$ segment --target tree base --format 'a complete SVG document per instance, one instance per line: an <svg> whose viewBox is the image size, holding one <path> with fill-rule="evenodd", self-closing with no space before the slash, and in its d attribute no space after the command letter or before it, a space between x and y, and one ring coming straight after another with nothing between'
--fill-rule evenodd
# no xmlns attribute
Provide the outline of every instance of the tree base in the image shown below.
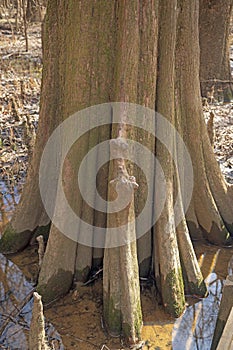
<svg viewBox="0 0 233 350"><path fill-rule="evenodd" d="M120 310L116 308L115 304L112 298L110 298L107 296L105 297L104 308L104 319L107 320L107 324L105 325L109 333L114 336L118 336L122 335L127 339L131 338L132 334L132 325L128 324L127 323L122 321L122 314ZM134 316L135 322L133 326L135 333L136 338L139 340L140 338L141 330L142 326L142 322L141 305L139 304L135 311L135 315Z"/></svg>

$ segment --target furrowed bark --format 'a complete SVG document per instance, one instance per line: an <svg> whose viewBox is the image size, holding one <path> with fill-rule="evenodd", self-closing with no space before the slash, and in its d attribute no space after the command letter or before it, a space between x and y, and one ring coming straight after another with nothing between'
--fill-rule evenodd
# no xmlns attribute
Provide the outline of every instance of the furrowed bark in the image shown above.
<svg viewBox="0 0 233 350"><path fill-rule="evenodd" d="M59 67L58 75L59 79L59 99L57 103L60 112L59 121L63 121L74 113L95 104L109 102L112 86L113 66L112 62L114 55L114 36L113 31L115 27L114 12L114 3L97 2L90 6L89 2L79 1L60 2L56 0L51 0L47 15L47 28L45 38L46 44L50 37L53 14L62 13L63 15L56 18L57 47L52 50L50 56L44 60L44 69L47 73L48 66L53 63ZM47 302L67 292L72 285L73 279L85 281L92 266L93 249L78 243L79 237L84 234L81 222L77 230L77 241L72 241L65 236L66 230L62 233L56 227L52 225L49 239L39 277L38 289ZM64 191L71 207L78 217L93 226L96 215L93 208L90 208L82 197L76 182L80 164L83 158L93 146L97 143L100 136L101 127L90 131L81 137L71 148L64 162L63 171L58 167L59 174L62 178ZM87 186L92 185L95 167L86 164ZM58 195L55 203L58 207L65 224L68 218ZM105 225L105 217L100 215L99 224ZM69 135L64 135L63 143L69 141ZM53 113L53 117L58 119L56 113ZM70 34L66 35L67 27ZM110 130L110 125L104 128ZM44 103L48 103L45 96ZM100 17L105 19L100 21ZM60 147L62 152L62 143ZM103 187L108 185L104 183Z"/></svg>
<svg viewBox="0 0 233 350"><path fill-rule="evenodd" d="M137 103L143 106L148 107L154 110L156 89L157 67L157 51L158 47L157 43L158 39L158 4L156 0L150 1L148 0L140 2L140 28L141 26L139 41L140 39L140 53L138 69L138 90ZM147 276L151 268L152 246L152 235L151 230L137 240L137 250L139 266L140 276L145 277ZM139 190L135 192L135 216L139 215L144 206L146 200L151 201L151 217L152 219L153 205L153 192L149 193L147 191L147 184L142 175L138 170L135 166L134 173L139 185ZM147 148L154 154L155 146L155 140L153 136L145 133L142 129L135 129L135 139L137 140ZM143 163L142 170L152 171L151 172L150 180L153 181L154 175L154 170L148 157L143 157L143 151L141 154L135 155Z"/></svg>
<svg viewBox="0 0 233 350"><path fill-rule="evenodd" d="M113 160L112 171L109 172L113 177L112 183L109 188L109 198L111 201L115 197L116 185L118 189L118 197L124 197L126 192L131 192L131 200L127 207L119 213L117 212L111 215L108 222L110 226L118 227L116 234L124 237L126 243L122 246L111 248L105 248L104 263L103 296L105 322L110 334L118 335L122 334L134 343L140 338L140 334L142 323L142 319L140 297L139 276L138 271L136 247L136 236L134 224L134 209L133 198L134 186L136 186L135 180L128 176L123 159ZM106 244L111 244L111 237L107 230ZM122 224L127 227L121 228Z"/></svg>
<svg viewBox="0 0 233 350"><path fill-rule="evenodd" d="M215 201L216 192L211 185L209 173L208 175L205 162L206 158L203 152L203 147L206 147L206 143L209 142L209 156L211 160L211 168L215 167L215 161L213 153L210 146L210 142L208 138L207 129L204 125L198 74L199 70L199 55L198 32L198 15L199 11L197 2L191 4L186 1L179 1L179 8L178 29L176 51L176 91L177 107L176 112L180 115L179 119L182 123L183 137L192 158L194 174L194 182L193 197L190 205L191 211L188 212L187 217L188 224L191 233L195 238L200 236L200 229L205 238L216 244L225 243L230 236L225 226L219 211L217 201ZM219 181L222 177L219 167L217 171L219 177ZM189 13L196 14L190 17Z"/></svg>
<svg viewBox="0 0 233 350"><path fill-rule="evenodd" d="M59 34L57 30L56 21L58 13L52 9L54 15L50 16L52 2L48 6L48 14L44 23L42 32L43 50L43 60L45 63L43 68L40 111L40 115L38 128L35 146L32 158L28 168L28 172L26 181L20 201L8 226L7 226L0 242L0 251L4 253L14 253L25 248L28 244L35 230L38 230L37 235L43 234L48 235L49 229L49 224L50 220L45 211L41 200L39 186L39 169L40 161L44 146L55 127L60 123L62 114L60 110L59 101L61 94L59 76L59 62L50 58L50 53L54 51L59 58L60 52L57 43Z"/></svg>
<svg viewBox="0 0 233 350"><path fill-rule="evenodd" d="M211 151L211 148L207 138L203 136L202 141L203 139L203 151L205 164L205 168L210 188L213 194L213 197L215 201L220 214L225 226L231 235L233 237L233 208L232 193L231 193L233 186L229 184L227 184L217 162L214 155ZM204 119L202 123L204 129Z"/></svg>
<svg viewBox="0 0 233 350"><path fill-rule="evenodd" d="M183 279L184 279L184 286L186 294L192 294L199 295L203 297L206 296L207 290L202 273L201 272L190 237L187 226L185 220L182 221L178 226L176 230L181 262Z"/></svg>
<svg viewBox="0 0 233 350"><path fill-rule="evenodd" d="M50 233L50 237L46 248L46 252L44 256L40 271L37 289L38 293L42 296L44 303L48 303L54 300L58 297L64 295L68 292L72 285L74 273L75 258L76 250L76 243L68 238L58 231L58 230L53 224Z"/></svg>
<svg viewBox="0 0 233 350"><path fill-rule="evenodd" d="M156 224L154 238L159 256L160 282L163 303L167 311L177 317L181 314L185 307L183 281L177 241L175 224L174 219L173 200L173 178L174 170L171 156L161 143L157 141L156 146L156 154L163 169L166 180L166 200L163 211ZM159 74L157 82L157 91L156 104L157 110L163 117L168 119L170 123L174 124L174 81L176 30L176 2L165 1L160 1L159 16L160 21L159 26L159 54L158 66ZM166 135L171 149L175 146L175 135ZM158 122L156 125L157 131L166 134L167 130L160 130L161 126ZM155 203L162 199L157 197L156 187L155 190ZM169 41L169 48L165 45Z"/></svg>
<svg viewBox="0 0 233 350"><path fill-rule="evenodd" d="M127 111L120 107L120 115L121 121L117 128L113 127L112 135L117 135L116 139L111 141L110 150L118 159L112 160L110 164L110 171L109 176L110 182L108 191L110 201L116 198L116 189L118 192L118 197L121 201L128 194L129 201L127 206L122 210L108 215L107 220L107 235L106 239L107 247L113 238L111 236L111 227L117 227L117 235L125 237L125 244L120 246L110 248L105 248L103 274L103 293L104 315L106 326L110 332L118 335L122 334L134 343L140 338L140 334L142 323L142 316L141 311L139 279L136 246L135 218L133 196L133 189L136 185L134 177L128 175L124 158L125 156L123 149L127 147L124 138L133 137L133 131L126 127ZM136 102L137 94L138 61L139 53L139 5L135 2L121 1L118 5L117 12L119 20L118 25L119 31L117 43L117 52L115 78L115 100L123 102ZM115 111L113 111L113 123L114 121L114 115ZM122 144L126 145L122 150Z"/></svg>
<svg viewBox="0 0 233 350"><path fill-rule="evenodd" d="M206 287L192 244L189 233L182 202L183 196L186 196L186 192L182 194L181 183L180 179L185 179L186 182L189 181L189 186L192 186L191 174L186 174L186 167L183 150L179 148L177 142L176 153L176 157L179 157L179 162L182 162L180 169L177 169L177 176L175 186L179 210L183 214L183 218L176 228L178 244L180 256L184 286L186 293L197 294L202 296L206 296ZM192 35L195 35L195 40L193 44L195 46L198 36L196 31L198 30L197 22L198 18L198 6L194 4L188 4L184 1L178 1L177 37L176 42L176 69L175 100L175 123L176 129L186 142L184 129L185 131L186 124L185 115L179 99L185 91L180 81L179 71L185 72L190 63L187 58L191 58L182 51L183 49L186 53L187 48L184 46L190 45L184 40L185 35L190 35L187 31L187 23L184 22L188 20L190 25L189 17L192 12L193 16L191 25L192 29ZM195 232L195 238L203 237L200 229L194 206L191 200L191 203L188 209L187 216L192 223L189 227L190 230ZM198 88L193 93L198 95ZM198 70L198 62L195 61L197 68ZM191 179L187 179L188 175ZM181 58L181 51L182 53L182 61Z"/></svg>

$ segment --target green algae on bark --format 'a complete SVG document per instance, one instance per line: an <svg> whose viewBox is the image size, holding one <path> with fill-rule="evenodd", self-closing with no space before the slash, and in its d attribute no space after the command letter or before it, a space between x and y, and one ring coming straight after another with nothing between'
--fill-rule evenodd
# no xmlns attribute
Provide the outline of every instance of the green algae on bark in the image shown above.
<svg viewBox="0 0 233 350"><path fill-rule="evenodd" d="M28 230L25 231L20 233L16 231L13 227L11 223L8 223L5 229L4 234L0 240L0 252L6 254L10 254L15 253L22 249L26 247L29 242L32 232Z"/></svg>
<svg viewBox="0 0 233 350"><path fill-rule="evenodd" d="M70 271L65 271L61 269L59 269L56 275L52 276L46 283L42 280L42 282L39 278L39 282L37 287L37 291L42 297L44 303L48 303L55 300L56 298L66 294L69 290L72 284L73 278L72 272Z"/></svg>
<svg viewBox="0 0 233 350"><path fill-rule="evenodd" d="M165 308L171 315L175 317L179 317L182 313L184 311L185 305L185 300L183 292L183 287L184 289L183 282L182 272L180 268L178 271L173 270L167 275L165 280L163 284L163 295L162 295L164 303Z"/></svg>

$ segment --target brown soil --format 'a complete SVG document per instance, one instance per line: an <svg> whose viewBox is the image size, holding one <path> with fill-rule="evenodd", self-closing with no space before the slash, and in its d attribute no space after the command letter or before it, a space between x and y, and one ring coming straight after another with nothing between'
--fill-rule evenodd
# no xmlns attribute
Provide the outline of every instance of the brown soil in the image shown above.
<svg viewBox="0 0 233 350"><path fill-rule="evenodd" d="M51 307L46 310L45 314L61 335L66 349L72 349L89 350L100 349L105 344L111 349L129 349L120 338L113 338L108 335L103 326L102 311L102 281L98 280L93 286L87 287L80 286L74 291L57 302ZM145 325L142 332L142 339L149 342L151 346L158 346L162 349L171 349L171 336L174 320L163 312L161 307L156 304L154 293L148 290L143 292L142 297L142 305Z"/></svg>

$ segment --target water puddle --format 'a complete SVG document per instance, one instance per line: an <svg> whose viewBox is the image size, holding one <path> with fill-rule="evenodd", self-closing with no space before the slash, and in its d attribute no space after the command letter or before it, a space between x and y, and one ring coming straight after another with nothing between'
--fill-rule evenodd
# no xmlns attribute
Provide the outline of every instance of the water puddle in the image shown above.
<svg viewBox="0 0 233 350"><path fill-rule="evenodd" d="M1 236L1 231L3 231L4 227L5 226L12 216L12 214L16 207L19 201L21 193L21 188L18 187L20 186L9 184L8 187L6 181L0 181L0 238Z"/></svg>
<svg viewBox="0 0 233 350"><path fill-rule="evenodd" d="M34 288L33 284L26 279L23 273L18 266L1 254L0 255L0 349L21 349L28 350L28 338L31 319L33 302L32 295ZM61 338L59 334L51 323L46 323L46 331L48 342L51 346L53 348L60 350L64 349ZM53 347L55 343L57 347Z"/></svg>
<svg viewBox="0 0 233 350"><path fill-rule="evenodd" d="M212 273L205 279L208 286L208 296L195 304L188 307L183 315L177 319L174 325L172 335L172 346L173 350L178 350L182 349L189 350L210 350L218 312L222 293L223 281L218 278L216 273Z"/></svg>
<svg viewBox="0 0 233 350"><path fill-rule="evenodd" d="M208 296L195 303L190 298L190 305L181 317L177 319L174 325L172 333L172 350L178 350L182 349L189 350L210 350L219 308L222 295L222 291L226 276L229 272L229 262L233 253L233 248L220 248L206 244L201 245L197 244L195 247L196 252L199 257L199 264L202 270L208 289Z"/></svg>
<svg viewBox="0 0 233 350"><path fill-rule="evenodd" d="M153 349L194 350L210 350L219 308L220 302L222 295L222 290L228 271L228 265L233 253L233 248L220 248L216 246L210 245L205 242L195 242L195 249L202 272L208 288L208 296L205 298L200 298L197 296L186 295L187 308L181 317L174 319L165 314L161 307L154 308L155 299L150 300L147 297L143 304L144 326L142 331L143 335L143 339L148 339Z"/></svg>

